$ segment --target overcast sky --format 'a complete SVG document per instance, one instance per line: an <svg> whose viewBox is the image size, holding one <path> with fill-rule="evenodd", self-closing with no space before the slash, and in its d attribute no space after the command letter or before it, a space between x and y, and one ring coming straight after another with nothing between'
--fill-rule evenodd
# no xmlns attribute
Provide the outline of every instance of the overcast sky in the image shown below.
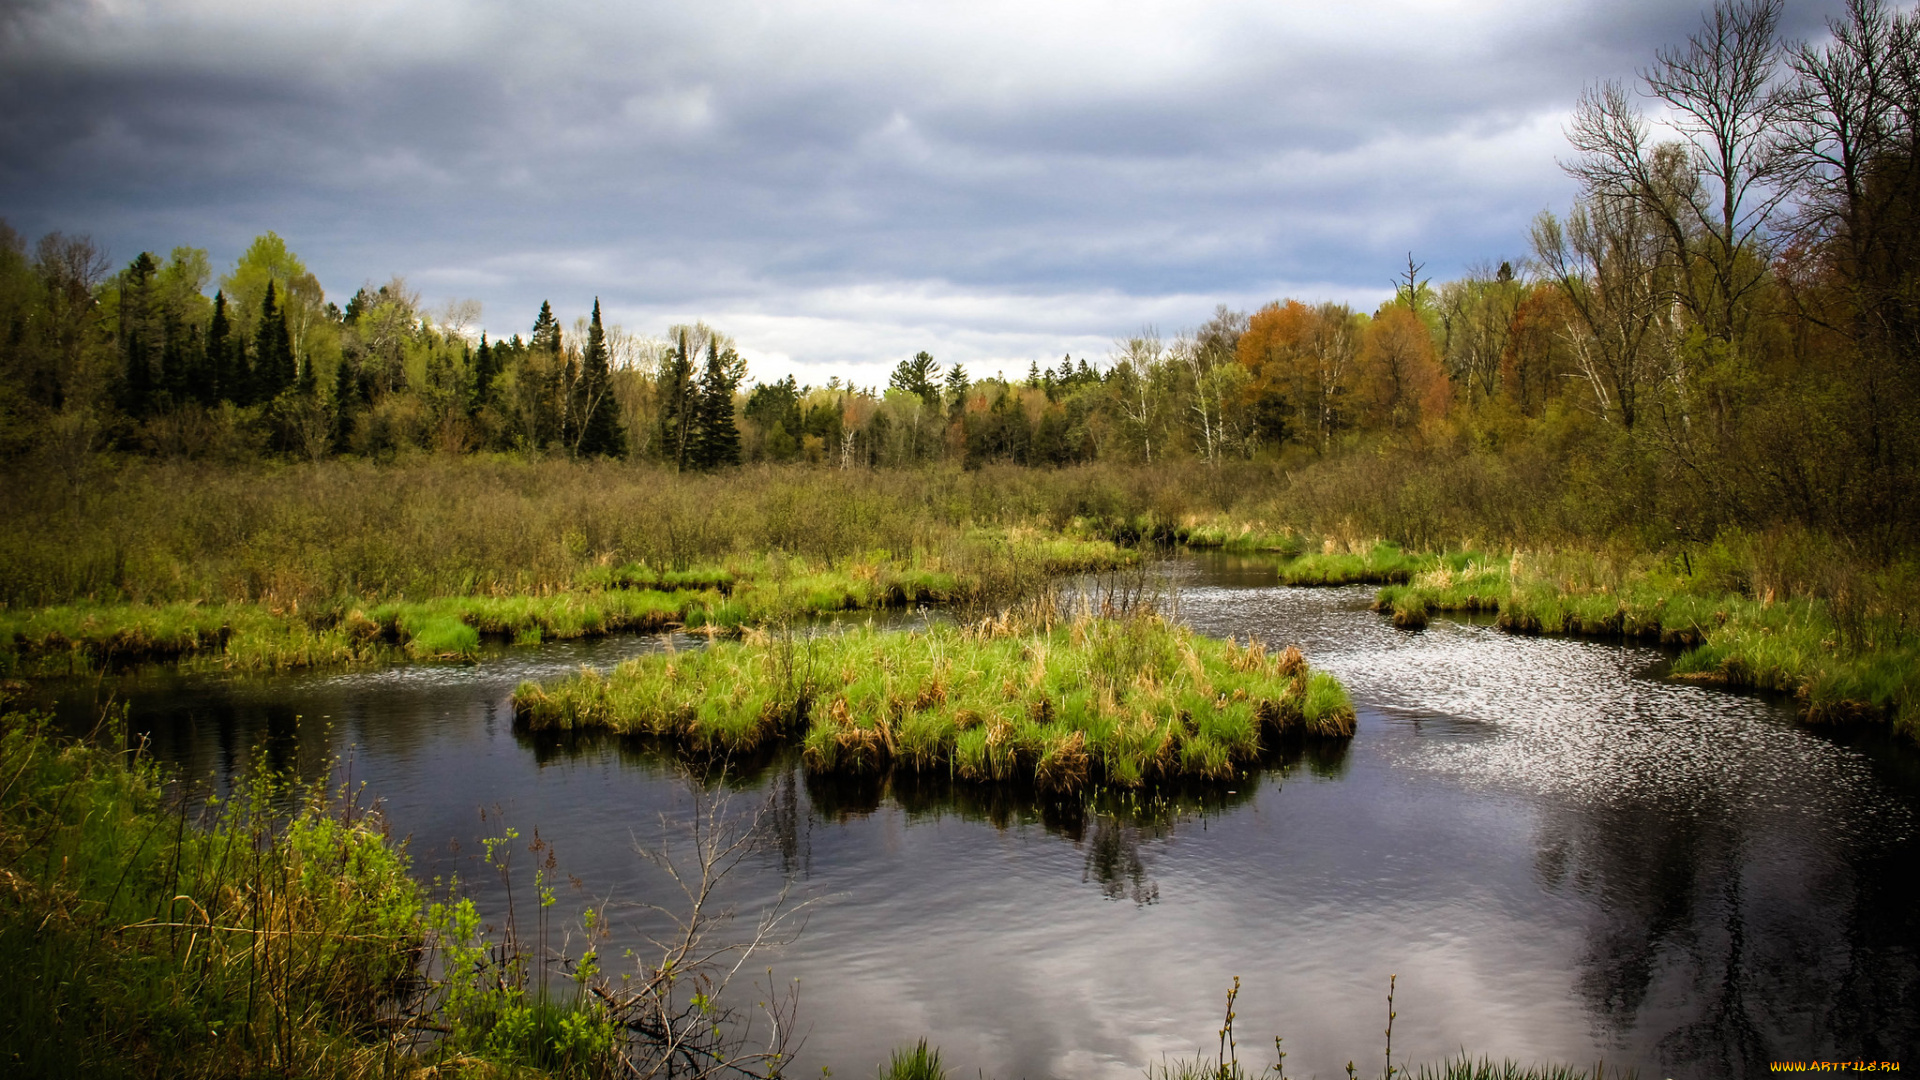
<svg viewBox="0 0 1920 1080"><path fill-rule="evenodd" d="M920 348L981 376L1071 354L1103 358L1114 338L1150 324L1168 333L1202 322L1219 302L1247 309L1281 296L1376 305L1410 249L1436 281L1523 254L1528 219L1571 198L1562 125L1583 84L1631 74L1699 24L1700 6L1663 0L1401 0L1385 3L920 0L592 2L0 0L0 214L30 239L50 229L92 234L118 263L183 244L207 248L222 269L261 231L277 230L340 303L362 284L400 274L431 303L477 298L492 334L524 333L544 298L570 323L599 296L609 320L646 333L700 317L737 337L756 377L852 375L867 384ZM1838 2L1788 0L1786 33L1813 37Z"/></svg>

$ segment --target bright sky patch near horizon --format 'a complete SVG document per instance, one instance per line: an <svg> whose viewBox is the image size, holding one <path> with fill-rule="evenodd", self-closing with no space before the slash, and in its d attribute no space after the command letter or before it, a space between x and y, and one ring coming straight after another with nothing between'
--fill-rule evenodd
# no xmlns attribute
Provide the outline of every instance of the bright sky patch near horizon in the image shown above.
<svg viewBox="0 0 1920 1080"><path fill-rule="evenodd" d="M256 234L278 231L340 304L359 286L401 274L429 305L477 298L490 334L525 333L544 298L569 326L599 296L608 321L647 335L700 318L735 336L756 378L848 376L869 385L919 349L980 376L1107 353L1114 339L1150 325L1170 334L1204 321L1219 302L1246 309L1283 296L1377 305L1410 251L1436 282L1525 254L1528 220L1571 200L1563 127L1583 85L1632 74L1698 26L1704 3L1415 0L1354 5L1280 2L766 2L509 4L500 0L298 0L270 5L223 0L0 0L0 215L30 240L49 230L91 234L120 266L140 251L201 246L225 269ZM1785 36L1818 39L1838 0L1789 3Z"/></svg>

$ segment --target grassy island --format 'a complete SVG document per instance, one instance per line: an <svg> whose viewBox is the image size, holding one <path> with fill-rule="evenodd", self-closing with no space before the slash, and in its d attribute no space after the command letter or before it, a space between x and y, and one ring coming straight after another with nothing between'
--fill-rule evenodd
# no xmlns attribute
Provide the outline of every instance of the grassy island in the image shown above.
<svg viewBox="0 0 1920 1080"><path fill-rule="evenodd" d="M1350 737L1355 713L1344 691L1332 676L1311 670L1296 648L1271 653L1260 643L1209 640L1154 614L1115 618L1078 617L1065 622L1002 617L963 627L943 624L908 632L864 628L804 638L759 633L694 652L656 654L623 662L608 675L589 669L556 685L522 684L515 696L517 720L533 730L601 729L663 738L700 752L722 754L748 753L785 736L803 741L808 768L822 772L863 772L895 767L977 781L1031 780L1044 790L1075 790L1095 782L1132 787L1161 777L1229 778L1287 735Z"/></svg>

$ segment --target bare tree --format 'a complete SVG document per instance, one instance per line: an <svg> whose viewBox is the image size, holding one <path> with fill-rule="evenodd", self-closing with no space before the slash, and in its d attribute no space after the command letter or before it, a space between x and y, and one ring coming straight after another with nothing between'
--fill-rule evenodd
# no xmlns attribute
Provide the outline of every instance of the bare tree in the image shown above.
<svg viewBox="0 0 1920 1080"><path fill-rule="evenodd" d="M1110 355L1118 388L1118 398L1123 419L1138 433L1145 463L1152 464L1153 423L1157 398L1153 391L1154 376L1165 362L1166 352L1156 329L1148 325L1133 337L1117 341Z"/></svg>
<svg viewBox="0 0 1920 1080"><path fill-rule="evenodd" d="M1858 346L1893 355L1920 355L1920 306L1912 301L1907 269L1920 260L1920 224L1913 209L1915 192L1920 190L1920 21L1911 13L1891 13L1880 0L1849 0L1847 17L1830 23L1831 42L1819 48L1801 42L1790 50L1788 62L1797 80L1785 101L1782 149L1798 199L1797 237L1803 250L1829 251L1829 265L1851 294L1838 319L1817 307L1804 307L1802 313L1852 338Z"/></svg>
<svg viewBox="0 0 1920 1080"><path fill-rule="evenodd" d="M1678 257L1705 265L1705 273L1675 276L1676 298L1711 336L1732 344L1742 328L1742 312L1766 275L1768 244L1778 208L1786 193L1784 164L1774 136L1784 99L1772 86L1779 51L1776 36L1781 0L1742 0L1717 4L1682 49L1659 51L1654 65L1640 74L1648 95L1665 106L1665 124L1676 134L1683 154L1662 153L1645 117L1620 84L1608 82L1583 93L1568 135L1581 157L1563 167L1583 184L1589 198L1626 199L1660 225L1666 243Z"/></svg>
<svg viewBox="0 0 1920 1080"><path fill-rule="evenodd" d="M1596 410L1631 430L1640 418L1643 393L1664 374L1661 351L1672 338L1663 332L1670 321L1673 267L1661 243L1660 222L1633 196L1598 194L1576 205L1564 225L1550 213L1543 212L1534 223L1532 236L1538 269L1559 288L1577 314L1580 324L1570 339L1578 367L1593 392Z"/></svg>

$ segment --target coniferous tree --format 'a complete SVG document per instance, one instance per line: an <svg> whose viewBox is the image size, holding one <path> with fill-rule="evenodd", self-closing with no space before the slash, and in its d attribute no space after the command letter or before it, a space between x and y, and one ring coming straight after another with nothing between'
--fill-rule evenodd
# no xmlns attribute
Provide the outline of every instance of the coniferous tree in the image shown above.
<svg viewBox="0 0 1920 1080"><path fill-rule="evenodd" d="M473 361L473 390L470 413L477 413L491 403L493 384L496 373L496 350L490 345L484 330Z"/></svg>
<svg viewBox="0 0 1920 1080"><path fill-rule="evenodd" d="M549 302L544 300L531 333L529 348L543 350L555 355L561 352L561 329L557 319L552 313Z"/></svg>
<svg viewBox="0 0 1920 1080"><path fill-rule="evenodd" d="M662 458L679 469L688 466L689 435L695 430L694 392L695 388L687 330L681 329L676 347L670 350L662 363L657 385L660 403L658 444Z"/></svg>
<svg viewBox="0 0 1920 1080"><path fill-rule="evenodd" d="M964 414L970 383L969 377L962 365L956 363L948 371L945 380L950 420L958 419Z"/></svg>
<svg viewBox="0 0 1920 1080"><path fill-rule="evenodd" d="M734 394L741 377L741 364L736 353L730 348L723 353L719 348L717 338L709 337L707 361L695 393L698 425L695 444L696 452L689 455L696 468L711 469L738 464L741 457L740 439L734 416Z"/></svg>
<svg viewBox="0 0 1920 1080"><path fill-rule="evenodd" d="M254 366L255 400L267 403L294 384L297 375L284 311L277 302L275 284L270 280L263 299L259 325L256 330Z"/></svg>
<svg viewBox="0 0 1920 1080"><path fill-rule="evenodd" d="M119 301L119 340L125 367L123 408L136 419L153 412L156 387L155 362L159 359L154 322L153 279L160 266L150 253L142 252L122 274Z"/></svg>
<svg viewBox="0 0 1920 1080"><path fill-rule="evenodd" d="M936 380L939 374L938 367L930 353L921 351L910 360L903 360L896 367L890 377L889 388L918 395L929 407L937 407L940 401L940 389Z"/></svg>
<svg viewBox="0 0 1920 1080"><path fill-rule="evenodd" d="M209 324L205 349L204 377L200 390L201 400L210 406L224 400L234 401L241 380L236 374L233 353L232 329L227 313L224 291L217 291L214 300L214 310Z"/></svg>
<svg viewBox="0 0 1920 1080"><path fill-rule="evenodd" d="M333 392L333 428L332 449L335 454L343 454L350 451L354 417L360 405L357 382L348 359L343 355L336 365Z"/></svg>
<svg viewBox="0 0 1920 1080"><path fill-rule="evenodd" d="M626 438L618 416L618 404L613 394L609 355L602 323L599 300L595 297L579 379L581 406L581 428L576 451L579 456L625 456ZM734 440L736 461L738 441L737 433Z"/></svg>

